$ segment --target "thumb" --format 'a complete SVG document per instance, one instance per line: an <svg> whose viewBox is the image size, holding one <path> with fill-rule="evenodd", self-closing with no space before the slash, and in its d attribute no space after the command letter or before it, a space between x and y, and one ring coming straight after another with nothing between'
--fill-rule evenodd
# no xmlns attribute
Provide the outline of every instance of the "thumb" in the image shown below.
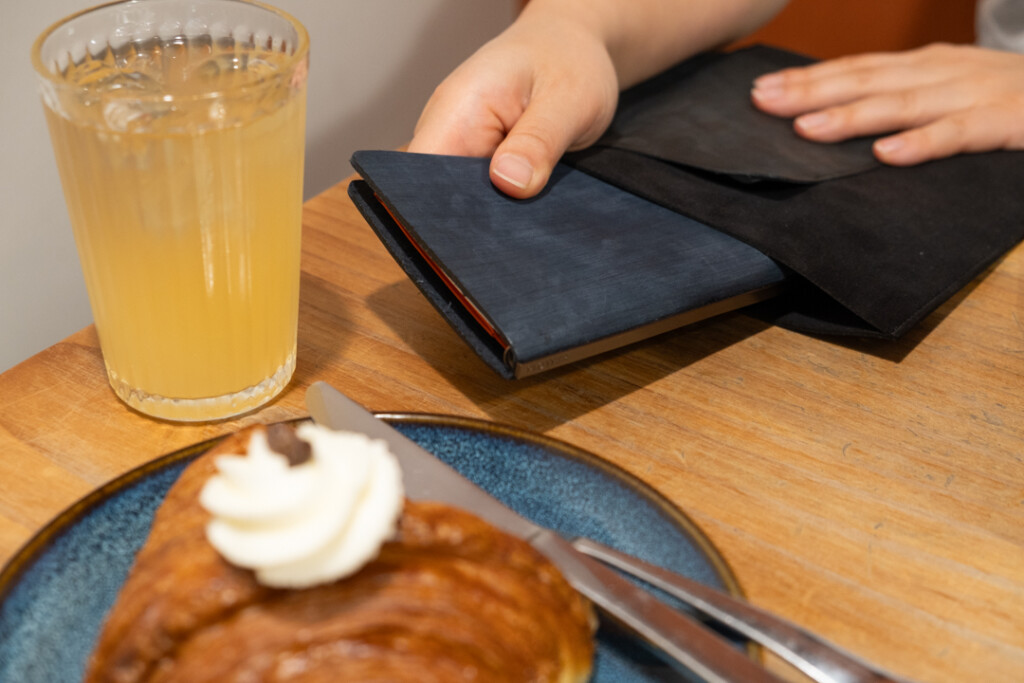
<svg viewBox="0 0 1024 683"><path fill-rule="evenodd" d="M503 140L494 151L490 165L490 179L499 190L515 198L527 198L535 196L545 187L556 164L569 147L577 149L594 142L607 126L609 117L586 117L590 120L581 120L579 109L574 109L566 99L549 100L535 99L524 111Z"/></svg>
<svg viewBox="0 0 1024 683"><path fill-rule="evenodd" d="M532 131L522 130L518 123L509 133L493 154L490 166L490 178L494 185L504 193L517 198L526 198L535 196L544 188L556 163L568 146L568 141L555 139L551 134L542 135Z"/></svg>

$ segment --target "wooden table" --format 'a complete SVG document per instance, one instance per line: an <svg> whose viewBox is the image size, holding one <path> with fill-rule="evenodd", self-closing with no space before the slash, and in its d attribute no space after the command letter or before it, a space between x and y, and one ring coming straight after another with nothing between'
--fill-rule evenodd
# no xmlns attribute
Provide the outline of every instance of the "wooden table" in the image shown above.
<svg viewBox="0 0 1024 683"><path fill-rule="evenodd" d="M90 326L0 375L0 563L57 513L102 483L163 453L250 423L304 416L303 389L317 379L327 380L374 411L456 414L498 421L553 436L606 457L655 487L691 516L721 552L752 600L897 673L927 681L1024 681L1024 244L1017 248L900 343L821 341L766 325L741 314L727 316L594 360L525 381L499 379L474 356L401 272L354 209L342 183L306 203L298 368L291 386L269 407L235 421L184 427L150 420L124 408L107 386L95 331Z"/></svg>

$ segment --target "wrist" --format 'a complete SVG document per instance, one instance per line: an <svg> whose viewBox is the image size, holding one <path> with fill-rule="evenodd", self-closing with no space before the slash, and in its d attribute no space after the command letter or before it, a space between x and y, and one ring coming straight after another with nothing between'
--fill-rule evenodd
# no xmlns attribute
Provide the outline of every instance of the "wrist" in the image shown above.
<svg viewBox="0 0 1024 683"><path fill-rule="evenodd" d="M555 22L585 32L602 44L613 61L621 88L627 87L655 74L696 53L720 47L741 37L763 24L786 4L786 0L528 0L518 20L530 24Z"/></svg>

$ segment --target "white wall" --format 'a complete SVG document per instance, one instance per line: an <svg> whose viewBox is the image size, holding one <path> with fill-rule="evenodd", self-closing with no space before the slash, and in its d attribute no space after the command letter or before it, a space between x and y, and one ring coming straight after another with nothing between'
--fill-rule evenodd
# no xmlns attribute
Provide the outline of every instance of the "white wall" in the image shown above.
<svg viewBox="0 0 1024 683"><path fill-rule="evenodd" d="M395 148L409 139L419 111L435 85L458 63L512 20L518 0L270 0L305 23L312 37L307 131L306 196L312 196L352 173L348 160L356 148ZM0 208L0 372L91 323L91 315L29 57L32 40L51 23L72 12L95 3L91 0L2 0L0 20L4 38L0 43L0 63L9 65L0 72Z"/></svg>

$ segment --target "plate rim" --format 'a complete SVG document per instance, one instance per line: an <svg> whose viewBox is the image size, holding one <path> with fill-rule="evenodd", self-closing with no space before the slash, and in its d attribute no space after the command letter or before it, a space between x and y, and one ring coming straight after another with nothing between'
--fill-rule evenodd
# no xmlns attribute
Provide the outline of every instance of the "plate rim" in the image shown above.
<svg viewBox="0 0 1024 683"><path fill-rule="evenodd" d="M735 574L723 555L691 517L655 488L619 466L604 459L589 451L557 438L508 424L472 417L423 412L385 412L372 413L389 423L456 428L484 433L542 447L591 466L629 488L655 506L684 532L706 559L727 593L742 600L746 598ZM145 477L170 466L197 457L243 427L224 433L163 454L123 472L83 496L60 512L32 535L11 557L0 570L0 606L4 603L23 575L61 534L99 504ZM265 424L295 424L312 421L312 417L306 416L277 421Z"/></svg>
<svg viewBox="0 0 1024 683"><path fill-rule="evenodd" d="M558 438L520 428L512 425L477 418L430 413L378 412L375 416L390 422L452 427L481 431L537 445L555 451L593 467L627 487L649 502L653 504L683 531L707 560L718 579L722 581L724 591L734 597L746 600L746 596L734 572L725 558L703 530L689 515L657 489L623 468L585 449L576 446Z"/></svg>

